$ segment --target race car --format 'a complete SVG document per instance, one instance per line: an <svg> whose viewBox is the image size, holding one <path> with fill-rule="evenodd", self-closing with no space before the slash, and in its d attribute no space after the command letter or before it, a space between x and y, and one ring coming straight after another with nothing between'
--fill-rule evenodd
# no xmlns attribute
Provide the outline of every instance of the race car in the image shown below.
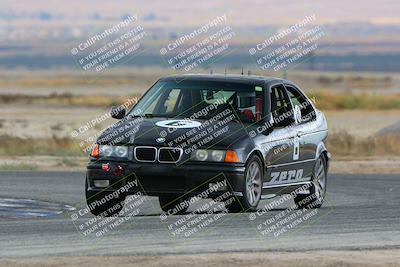
<svg viewBox="0 0 400 267"><path fill-rule="evenodd" d="M187 74L160 78L138 101L132 108L112 107L111 116L119 121L102 132L92 147L86 175L86 200L92 214L103 216L116 216L123 207L126 196L139 193L148 196L157 196L162 210L169 215L185 213L193 198L209 198L221 200L221 196L232 195L230 200L222 200L229 212L256 211L261 199L290 194L299 208L320 208L325 198L330 155L325 144L328 133L327 123L324 114L315 107L313 102L292 82L283 79L249 75Z"/></svg>

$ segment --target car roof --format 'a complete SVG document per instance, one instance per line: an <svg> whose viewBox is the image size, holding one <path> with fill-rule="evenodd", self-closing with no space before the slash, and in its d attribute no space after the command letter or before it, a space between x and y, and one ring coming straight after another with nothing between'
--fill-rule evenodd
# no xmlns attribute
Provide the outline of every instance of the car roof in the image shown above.
<svg viewBox="0 0 400 267"><path fill-rule="evenodd" d="M160 81L169 81L174 80L179 82L183 80L196 81L208 81L231 82L235 82L255 84L259 84L269 82L277 82L288 83L292 84L292 82L284 79L273 77L269 77L253 75L244 75L222 74L179 74L177 75L173 75L160 78Z"/></svg>

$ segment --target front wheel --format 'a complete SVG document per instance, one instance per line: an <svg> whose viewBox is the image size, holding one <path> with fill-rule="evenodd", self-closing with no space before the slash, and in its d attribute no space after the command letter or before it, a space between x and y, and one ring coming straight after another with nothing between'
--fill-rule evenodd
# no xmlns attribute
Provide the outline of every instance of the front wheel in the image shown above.
<svg viewBox="0 0 400 267"><path fill-rule="evenodd" d="M226 207L229 212L255 211L258 205L261 198L262 184L262 179L263 175L262 164L260 158L256 156L252 156L246 165L243 189L242 196L237 198L235 201L228 205Z"/></svg>
<svg viewBox="0 0 400 267"><path fill-rule="evenodd" d="M327 182L327 166L325 158L322 154L318 159L315 164L311 183L308 194L298 194L294 199L296 205L300 208L320 208L324 201L326 192Z"/></svg>

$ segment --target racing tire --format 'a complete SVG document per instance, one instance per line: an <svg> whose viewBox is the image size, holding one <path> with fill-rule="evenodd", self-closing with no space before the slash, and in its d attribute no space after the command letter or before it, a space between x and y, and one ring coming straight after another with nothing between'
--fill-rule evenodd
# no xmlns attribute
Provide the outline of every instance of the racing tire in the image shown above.
<svg viewBox="0 0 400 267"><path fill-rule="evenodd" d="M94 216L107 217L117 216L123 208L126 196L127 195L121 194L116 198L114 197L109 200L104 202L107 195L112 195L112 192L99 191L92 191L88 190L88 180L86 179L85 187L86 195L86 200L88 207L90 211Z"/></svg>
<svg viewBox="0 0 400 267"><path fill-rule="evenodd" d="M187 199L188 201L188 199L178 195L167 195L165 196L159 196L159 203L161 208L163 212L168 213L172 215L179 214L185 214L189 206Z"/></svg>
<svg viewBox="0 0 400 267"><path fill-rule="evenodd" d="M324 156L322 154L317 160L314 166L314 168L311 183L308 194L299 194L295 196L294 200L296 204L299 208L304 208L309 209L320 208L323 204L325 197L326 193L327 181L327 164Z"/></svg>
<svg viewBox="0 0 400 267"><path fill-rule="evenodd" d="M243 180L244 184L243 185L242 196L236 197L234 201L227 205L226 204L226 208L230 213L247 212L257 211L256 210L261 198L262 188L262 180L263 174L262 163L259 157L254 155L248 161L246 165L245 172L245 176Z"/></svg>

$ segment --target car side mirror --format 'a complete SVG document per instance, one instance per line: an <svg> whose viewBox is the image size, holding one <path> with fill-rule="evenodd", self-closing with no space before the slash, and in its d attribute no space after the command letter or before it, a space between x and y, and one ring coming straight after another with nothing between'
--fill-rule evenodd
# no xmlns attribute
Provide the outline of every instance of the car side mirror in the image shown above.
<svg viewBox="0 0 400 267"><path fill-rule="evenodd" d="M295 105L294 110L294 118L296 123L299 124L303 121L302 120L301 107L299 105Z"/></svg>
<svg viewBox="0 0 400 267"><path fill-rule="evenodd" d="M116 107L114 105L111 109L111 117L117 119L121 119L125 117L125 112L126 112L124 108L120 107Z"/></svg>

